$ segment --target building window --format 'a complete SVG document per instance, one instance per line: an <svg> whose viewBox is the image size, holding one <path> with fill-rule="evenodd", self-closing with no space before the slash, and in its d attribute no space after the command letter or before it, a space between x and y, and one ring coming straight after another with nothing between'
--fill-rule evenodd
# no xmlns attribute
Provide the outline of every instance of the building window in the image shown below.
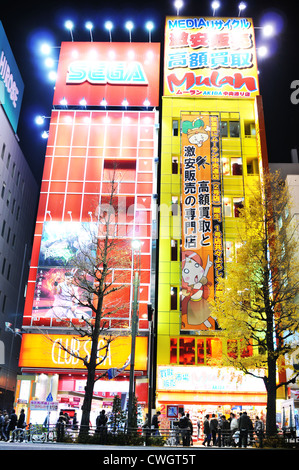
<svg viewBox="0 0 299 470"><path fill-rule="evenodd" d="M178 174L178 157L172 157L172 174Z"/></svg>
<svg viewBox="0 0 299 470"><path fill-rule="evenodd" d="M252 175L257 175L258 173L258 159L256 158L252 158L254 159L247 160L247 174Z"/></svg>
<svg viewBox="0 0 299 470"><path fill-rule="evenodd" d="M172 196L171 202L171 206L172 214L173 216L177 216L179 212L178 207L178 196Z"/></svg>
<svg viewBox="0 0 299 470"><path fill-rule="evenodd" d="M174 136L178 136L179 134L178 129L179 131L179 121L177 119L173 119L172 122L172 135Z"/></svg>
<svg viewBox="0 0 299 470"><path fill-rule="evenodd" d="M170 363L172 364L176 364L177 362L177 345L178 343L177 338L171 338L170 341Z"/></svg>
<svg viewBox="0 0 299 470"><path fill-rule="evenodd" d="M4 237L5 232L6 222L7 221L3 220L2 225L1 236Z"/></svg>
<svg viewBox="0 0 299 470"><path fill-rule="evenodd" d="M1 192L1 197L3 200L5 192L6 184L7 183L3 182Z"/></svg>
<svg viewBox="0 0 299 470"><path fill-rule="evenodd" d="M173 310L178 310L178 288L173 286L171 286L170 293L170 309Z"/></svg>
<svg viewBox="0 0 299 470"><path fill-rule="evenodd" d="M194 338L182 338L170 338L170 364L191 365L210 365L212 360L220 359L222 355L222 341L218 338Z"/></svg>
<svg viewBox="0 0 299 470"><path fill-rule="evenodd" d="M239 138L240 136L240 121L233 120L229 120L227 121L221 121L220 124L220 136L223 138Z"/></svg>
<svg viewBox="0 0 299 470"><path fill-rule="evenodd" d="M249 137L255 136L256 134L255 122L253 121L245 121L244 124L244 134L246 138Z"/></svg>
<svg viewBox="0 0 299 470"><path fill-rule="evenodd" d="M241 175L243 174L242 167L242 158L238 157L224 157L222 161L223 173L224 176L233 175L233 176L237 175Z"/></svg>
<svg viewBox="0 0 299 470"><path fill-rule="evenodd" d="M7 145L3 144L1 154L1 158L3 161L4 157L6 146Z"/></svg>
<svg viewBox="0 0 299 470"><path fill-rule="evenodd" d="M195 339L193 338L180 338L179 343L179 364L182 365L195 365Z"/></svg>
<svg viewBox="0 0 299 470"><path fill-rule="evenodd" d="M171 239L171 261L178 261L178 242L179 241Z"/></svg>

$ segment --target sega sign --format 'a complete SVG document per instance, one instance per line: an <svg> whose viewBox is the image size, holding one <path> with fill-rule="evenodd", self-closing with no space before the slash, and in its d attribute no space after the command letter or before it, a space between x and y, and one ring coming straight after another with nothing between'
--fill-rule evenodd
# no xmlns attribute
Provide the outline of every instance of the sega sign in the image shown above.
<svg viewBox="0 0 299 470"><path fill-rule="evenodd" d="M53 102L54 105L59 105L62 99L66 99L67 103L72 106L77 106L83 97L89 106L99 106L104 98L108 106L120 106L125 97L130 106L144 106L144 100L148 100L151 106L159 106L159 83L160 43L130 43L64 42L61 46L56 85Z"/></svg>
<svg viewBox="0 0 299 470"><path fill-rule="evenodd" d="M70 63L66 79L66 83L71 84L76 84L83 83L86 81L92 84L121 84L125 85L132 84L147 85L148 83L146 75L141 64L137 62L130 63L122 62L95 62L78 61Z"/></svg>
<svg viewBox="0 0 299 470"><path fill-rule="evenodd" d="M24 87L23 81L18 68L2 24L0 21L0 101L13 129L16 133L18 123L21 106Z"/></svg>

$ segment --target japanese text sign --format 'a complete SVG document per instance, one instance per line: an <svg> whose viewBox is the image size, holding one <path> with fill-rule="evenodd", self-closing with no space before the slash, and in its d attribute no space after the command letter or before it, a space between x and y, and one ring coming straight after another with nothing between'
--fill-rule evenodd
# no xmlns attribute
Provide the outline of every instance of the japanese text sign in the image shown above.
<svg viewBox="0 0 299 470"><path fill-rule="evenodd" d="M88 106L100 106L103 101L109 106L121 106L125 98L130 106L143 106L146 99L150 106L159 106L159 77L160 43L126 43L74 42L62 42L53 105L60 105L63 98L70 106L78 106L83 97Z"/></svg>
<svg viewBox="0 0 299 470"><path fill-rule="evenodd" d="M24 89L24 84L14 57L4 30L2 23L0 21L0 102L15 132L17 131L19 117L22 101Z"/></svg>
<svg viewBox="0 0 299 470"><path fill-rule="evenodd" d="M213 298L218 282L219 277L223 277L223 243L222 198L219 135L219 115L181 114L182 130L182 265L182 330L205 330L217 328L217 322L211 317L208 300Z"/></svg>
<svg viewBox="0 0 299 470"><path fill-rule="evenodd" d="M164 83L164 96L181 96L250 98L259 94L256 54L253 24L251 19L245 18L195 18L167 17L165 34Z"/></svg>

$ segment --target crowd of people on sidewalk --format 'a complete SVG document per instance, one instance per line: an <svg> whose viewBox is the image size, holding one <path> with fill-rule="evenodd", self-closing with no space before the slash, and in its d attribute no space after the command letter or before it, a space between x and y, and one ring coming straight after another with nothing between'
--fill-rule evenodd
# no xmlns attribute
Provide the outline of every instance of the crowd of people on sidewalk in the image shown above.
<svg viewBox="0 0 299 470"><path fill-rule="evenodd" d="M263 439L264 431L264 423L257 415L254 422L254 424L246 411L243 412L240 412L238 418L234 413L230 413L230 417L228 419L223 415L218 419L215 414L205 416L203 427L204 439L202 445L205 446L219 446L223 447L227 446L240 447L247 447L252 438L254 432L259 440Z"/></svg>
<svg viewBox="0 0 299 470"><path fill-rule="evenodd" d="M14 440L14 436L13 431L17 428L22 429L26 426L26 422L24 409L21 410L19 417L17 415L14 408L10 414L5 410L0 410L0 440L7 442L11 440Z"/></svg>

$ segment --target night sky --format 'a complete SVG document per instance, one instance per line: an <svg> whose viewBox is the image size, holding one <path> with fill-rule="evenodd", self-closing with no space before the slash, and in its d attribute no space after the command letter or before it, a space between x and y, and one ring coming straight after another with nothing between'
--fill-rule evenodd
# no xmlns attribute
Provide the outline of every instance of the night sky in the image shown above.
<svg viewBox="0 0 299 470"><path fill-rule="evenodd" d="M18 130L21 147L37 181L41 180L46 145L46 141L41 138L42 129L35 124L34 117L38 114L49 116L51 111L54 85L47 77L49 70L44 65L45 58L40 52L41 43L49 41L53 46L59 46L61 42L71 40L70 33L64 27L65 20L70 19L74 22L74 41L90 41L89 33L85 28L85 23L88 19L94 23L93 36L94 41L109 41L109 34L104 27L104 22L109 19L115 24L112 33L113 41L129 42L129 34L124 25L127 20L132 20L135 25L132 35L132 41L148 41L148 34L144 26L147 20L151 20L156 24L152 34L152 41L161 42L161 50L163 51L163 41L165 17L177 14L171 0L150 2L145 0L133 1L63 1L52 2L35 2L29 1L16 4L5 2L5 8L1 7L0 18L2 22L24 82L25 88ZM299 29L297 25L297 16L294 10L294 2L248 0L246 9L242 15L253 18L255 27L260 26L271 19L277 30L277 35L268 39L263 39L261 30L256 29L256 46L267 45L269 49L268 58L258 59L260 88L263 98L268 148L269 161L285 163L291 161L290 153L292 148L299 148L299 105L291 104L291 83L299 78ZM184 0L184 6L180 12L180 16L212 16L211 1L191 0ZM238 16L238 1L222 0L216 16ZM51 57L58 61L59 48L55 48Z"/></svg>

